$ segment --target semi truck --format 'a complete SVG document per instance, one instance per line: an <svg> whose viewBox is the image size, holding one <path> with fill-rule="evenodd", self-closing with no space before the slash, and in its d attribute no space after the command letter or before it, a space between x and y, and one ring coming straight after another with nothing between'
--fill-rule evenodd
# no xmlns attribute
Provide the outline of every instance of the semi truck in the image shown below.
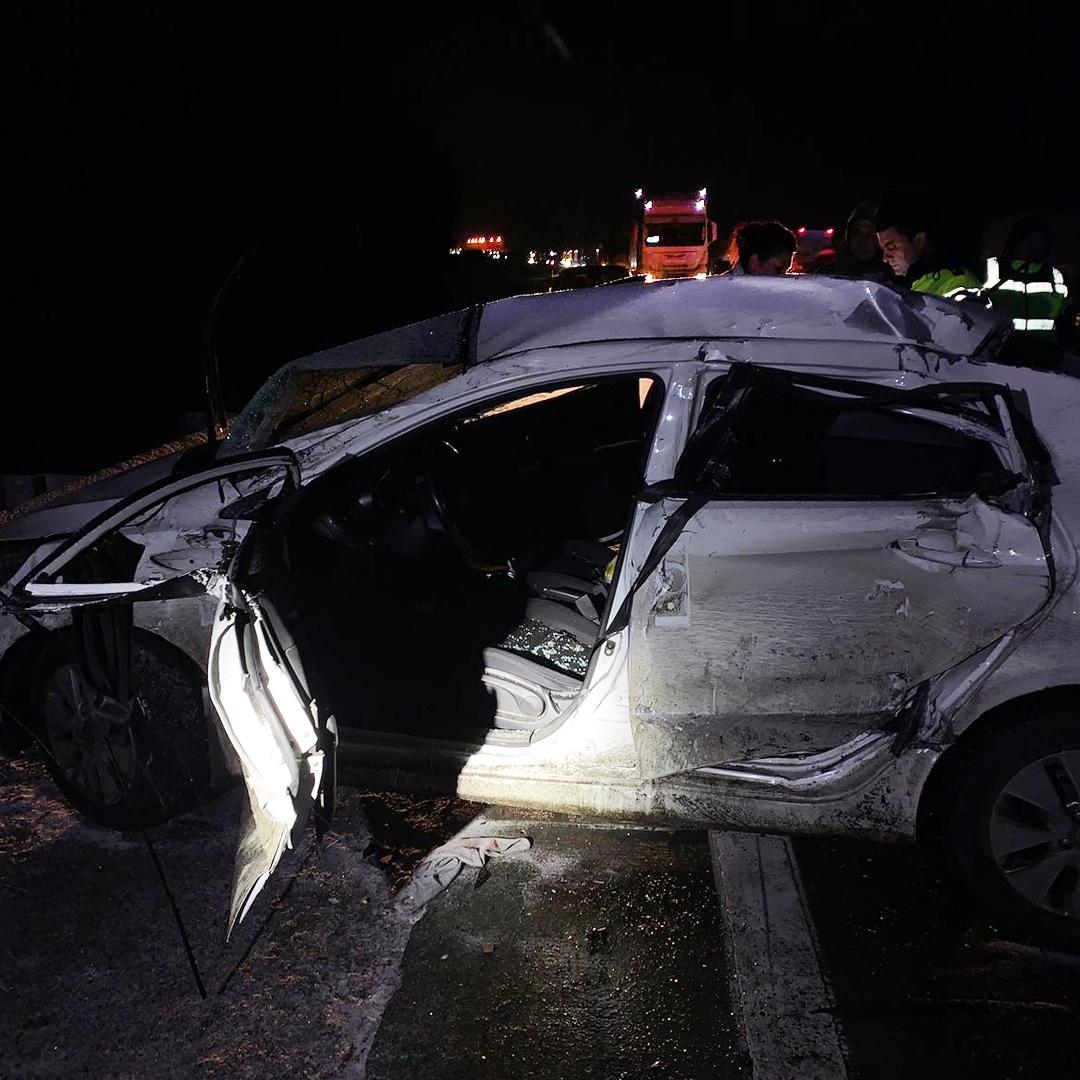
<svg viewBox="0 0 1080 1080"><path fill-rule="evenodd" d="M703 188L693 193L672 193L651 195L639 188L635 193L639 212L632 228L630 251L631 272L645 277L647 281L669 278L704 277L708 274L709 244L717 238L717 226L707 216L707 191Z"/></svg>

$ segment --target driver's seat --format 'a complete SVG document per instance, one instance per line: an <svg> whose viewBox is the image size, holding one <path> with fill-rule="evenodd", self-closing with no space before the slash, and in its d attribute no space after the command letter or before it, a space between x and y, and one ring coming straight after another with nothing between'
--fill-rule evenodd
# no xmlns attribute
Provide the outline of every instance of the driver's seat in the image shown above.
<svg viewBox="0 0 1080 1080"><path fill-rule="evenodd" d="M483 684L494 699L494 727L505 730L536 730L544 727L558 717L575 699L582 686L580 679L545 666L526 656L496 647L483 650Z"/></svg>
<svg viewBox="0 0 1080 1080"><path fill-rule="evenodd" d="M495 728L538 730L554 720L572 702L580 690L598 637L607 597L606 572L612 558L611 550L598 542L582 541L567 544L559 554L525 575L524 580L531 596L526 603L523 620L501 639L497 647L484 649L484 684L495 699Z"/></svg>

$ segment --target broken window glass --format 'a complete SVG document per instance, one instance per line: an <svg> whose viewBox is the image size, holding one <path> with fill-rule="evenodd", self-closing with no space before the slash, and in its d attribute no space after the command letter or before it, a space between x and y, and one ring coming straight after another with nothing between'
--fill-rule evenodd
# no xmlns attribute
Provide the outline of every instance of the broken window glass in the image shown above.
<svg viewBox="0 0 1080 1080"><path fill-rule="evenodd" d="M266 446L397 405L459 375L475 358L475 331L479 318L479 308L471 308L392 330L294 360L269 378L232 424L224 451L229 454Z"/></svg>
<svg viewBox="0 0 1080 1080"><path fill-rule="evenodd" d="M702 410L701 432L722 407L727 419L716 426L715 441L710 453L692 441L679 470L685 476L691 467L709 470L717 487L726 494L756 496L888 497L929 494L958 495L999 487L1010 477L993 445L943 422L936 422L873 399L849 397L783 384L748 388L725 405L717 405L725 380L716 380Z"/></svg>

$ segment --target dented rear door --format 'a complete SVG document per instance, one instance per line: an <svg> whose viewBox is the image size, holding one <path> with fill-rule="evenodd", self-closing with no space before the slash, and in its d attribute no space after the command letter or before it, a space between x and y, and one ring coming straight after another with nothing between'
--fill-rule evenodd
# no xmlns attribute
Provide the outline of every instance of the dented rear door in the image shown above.
<svg viewBox="0 0 1080 1080"><path fill-rule="evenodd" d="M672 480L645 493L626 564L636 579L607 631L630 633L630 706L641 773L653 779L705 766L810 752L835 746L863 731L890 724L913 689L1039 613L1053 592L1053 570L1046 541L1051 483L1045 453L1006 388L932 388L927 392L886 390L735 365L721 390L706 407Z"/></svg>

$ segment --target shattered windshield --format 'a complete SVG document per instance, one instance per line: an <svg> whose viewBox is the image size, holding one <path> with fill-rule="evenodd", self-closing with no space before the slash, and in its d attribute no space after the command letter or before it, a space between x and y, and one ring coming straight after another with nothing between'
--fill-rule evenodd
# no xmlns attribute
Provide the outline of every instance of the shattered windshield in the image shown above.
<svg viewBox="0 0 1080 1080"><path fill-rule="evenodd" d="M476 327L481 309L470 308L355 341L295 360L278 370L258 391L236 419L223 446L223 453L232 454L265 447L393 406L456 377L474 359Z"/></svg>

